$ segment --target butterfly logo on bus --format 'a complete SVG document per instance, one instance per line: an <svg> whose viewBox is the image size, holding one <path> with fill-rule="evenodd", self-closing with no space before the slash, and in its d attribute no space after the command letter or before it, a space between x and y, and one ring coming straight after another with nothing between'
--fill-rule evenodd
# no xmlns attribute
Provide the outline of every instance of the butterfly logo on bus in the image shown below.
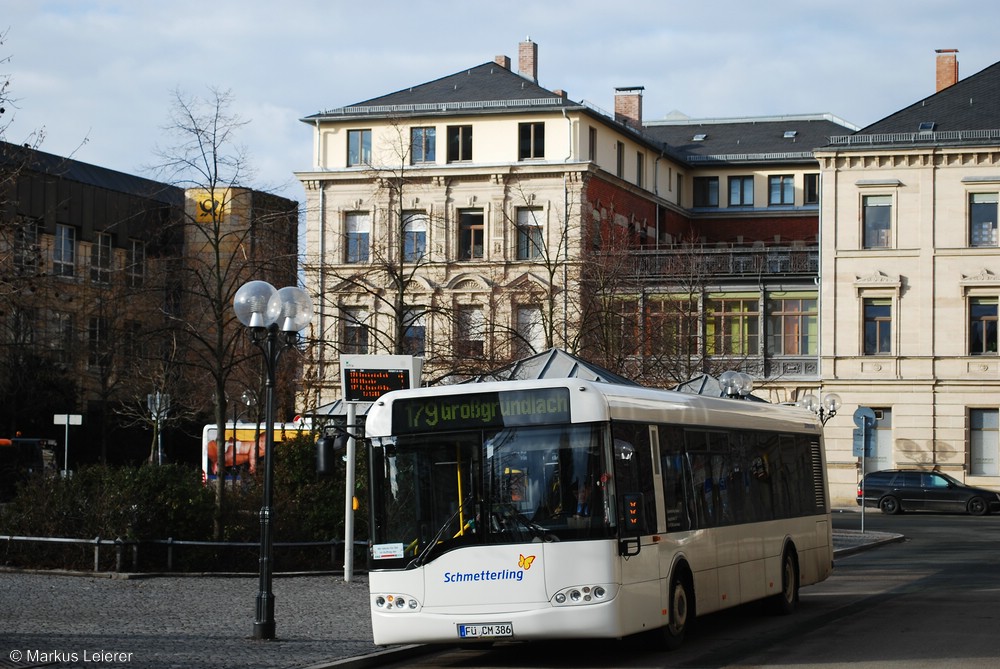
<svg viewBox="0 0 1000 669"><path fill-rule="evenodd" d="M524 554L519 554L518 566L525 570L529 570L536 557L535 555L527 556L522 555Z"/></svg>

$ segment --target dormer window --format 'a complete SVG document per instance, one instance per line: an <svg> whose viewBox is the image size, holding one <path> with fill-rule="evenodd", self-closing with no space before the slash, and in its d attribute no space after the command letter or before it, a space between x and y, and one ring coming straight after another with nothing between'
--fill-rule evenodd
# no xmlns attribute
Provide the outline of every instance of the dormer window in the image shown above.
<svg viewBox="0 0 1000 669"><path fill-rule="evenodd" d="M936 122L930 121L927 121L919 123L918 130L921 133L929 133L933 132L936 126Z"/></svg>
<svg viewBox="0 0 1000 669"><path fill-rule="evenodd" d="M703 141L707 138L707 134L701 133L693 135L693 141L699 142Z"/></svg>
<svg viewBox="0 0 1000 669"><path fill-rule="evenodd" d="M795 139L797 135L797 131L793 130L786 130L782 136L786 139Z"/></svg>

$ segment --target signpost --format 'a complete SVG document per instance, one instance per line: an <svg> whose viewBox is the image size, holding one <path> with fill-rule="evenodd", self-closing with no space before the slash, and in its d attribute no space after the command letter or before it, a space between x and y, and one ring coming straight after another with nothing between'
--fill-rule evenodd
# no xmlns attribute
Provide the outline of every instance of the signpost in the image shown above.
<svg viewBox="0 0 1000 669"><path fill-rule="evenodd" d="M873 454L874 427L877 421L874 411L870 407L858 406L853 415L853 419L857 427L853 431L853 455L861 458L861 476L863 481L866 471L866 458ZM864 492L863 490L861 504L861 531L864 532L865 506Z"/></svg>
<svg viewBox="0 0 1000 669"><path fill-rule="evenodd" d="M357 404L374 402L385 393L401 389L419 387L423 358L405 355L343 355L341 359L341 369L343 397L347 407L347 422L348 438L346 446L345 525L345 544L344 577L346 583L351 580L353 571L354 501L356 447L355 425L357 416Z"/></svg>
<svg viewBox="0 0 1000 669"><path fill-rule="evenodd" d="M65 425L64 448L64 458L62 474L64 478L69 476L68 458L69 428L70 425L82 425L82 415L78 414L54 414L54 425Z"/></svg>

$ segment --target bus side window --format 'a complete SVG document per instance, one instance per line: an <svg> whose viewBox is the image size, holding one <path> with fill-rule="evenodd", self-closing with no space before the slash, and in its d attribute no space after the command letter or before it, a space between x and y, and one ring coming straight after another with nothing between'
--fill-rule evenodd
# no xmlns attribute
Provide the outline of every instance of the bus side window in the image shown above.
<svg viewBox="0 0 1000 669"><path fill-rule="evenodd" d="M656 497L653 484L652 453L649 438L649 428L648 424L614 422L611 427L615 453L615 479L617 483L616 493L619 497L624 494L641 493L644 505L642 512L644 526L653 532L659 526L656 511Z"/></svg>
<svg viewBox="0 0 1000 669"><path fill-rule="evenodd" d="M679 428L659 426L662 481L668 532L682 531L691 529L691 510L688 504L690 493L686 484L687 478L683 444L683 433Z"/></svg>

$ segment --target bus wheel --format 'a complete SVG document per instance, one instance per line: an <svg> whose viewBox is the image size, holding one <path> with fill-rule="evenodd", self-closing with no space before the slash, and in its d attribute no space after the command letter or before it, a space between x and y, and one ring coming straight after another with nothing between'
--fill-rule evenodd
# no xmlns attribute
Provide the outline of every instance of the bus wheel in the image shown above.
<svg viewBox="0 0 1000 669"><path fill-rule="evenodd" d="M695 615L693 592L689 581L683 574L673 574L669 590L669 619L668 624L660 629L662 645L666 648L672 650L678 648L682 643Z"/></svg>
<svg viewBox="0 0 1000 669"><path fill-rule="evenodd" d="M781 576L782 580L780 593L772 598L774 612L780 615L786 615L795 611L799 600L799 572L797 560L794 549L786 548L782 560Z"/></svg>

